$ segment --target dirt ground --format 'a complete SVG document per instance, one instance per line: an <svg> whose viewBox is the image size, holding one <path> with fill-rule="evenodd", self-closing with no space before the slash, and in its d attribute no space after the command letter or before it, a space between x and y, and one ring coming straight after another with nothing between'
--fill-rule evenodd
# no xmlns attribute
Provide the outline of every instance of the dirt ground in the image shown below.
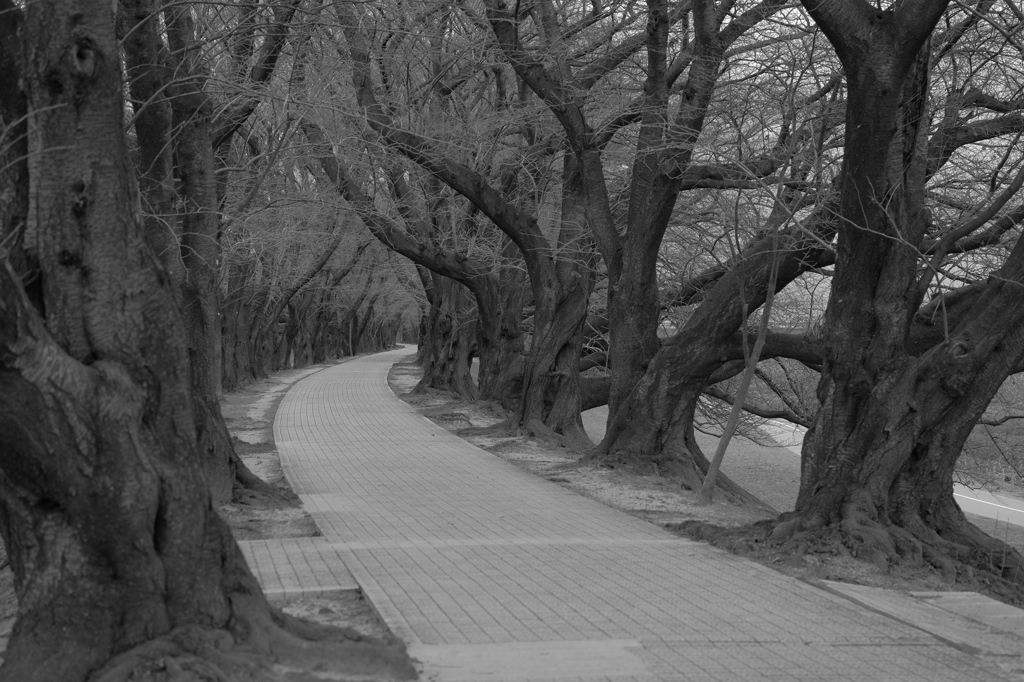
<svg viewBox="0 0 1024 682"><path fill-rule="evenodd" d="M695 519L723 526L738 526L770 518L793 508L799 483L799 456L773 442L768 433L754 434L756 443L742 437L731 442L723 471L766 503L763 507L742 507L717 499L710 507L698 504L697 495L669 479L579 464L579 455L530 437L482 435L478 432L503 420L494 409L485 403L464 401L451 394L435 391L411 394L421 375L420 368L407 362L394 367L389 377L390 386L400 398L440 426L495 455L569 489L661 526ZM809 553L798 558L765 548L748 557L783 573L805 580L830 580L907 591L977 590L998 599L1000 595L987 591L984 584L949 583L933 568L912 569L900 567L885 570L852 558ZM1024 551L1024 528L969 515L973 523ZM584 414L584 427L595 442L603 433L603 413ZM702 449L712 453L718 438L700 435Z"/></svg>

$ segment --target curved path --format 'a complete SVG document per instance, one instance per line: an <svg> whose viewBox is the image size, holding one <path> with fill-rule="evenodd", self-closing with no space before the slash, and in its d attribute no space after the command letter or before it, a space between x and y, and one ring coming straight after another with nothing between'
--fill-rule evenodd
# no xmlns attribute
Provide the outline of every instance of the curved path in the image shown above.
<svg viewBox="0 0 1024 682"><path fill-rule="evenodd" d="M341 558L380 615L423 665L423 680L508 681L850 680L1020 680L1022 641L909 596L876 590L809 585L735 556L673 536L655 526L540 479L447 433L398 400L386 385L387 372L410 351L401 349L348 361L302 379L285 396L275 419L275 436L286 475L323 533L322 543Z"/></svg>

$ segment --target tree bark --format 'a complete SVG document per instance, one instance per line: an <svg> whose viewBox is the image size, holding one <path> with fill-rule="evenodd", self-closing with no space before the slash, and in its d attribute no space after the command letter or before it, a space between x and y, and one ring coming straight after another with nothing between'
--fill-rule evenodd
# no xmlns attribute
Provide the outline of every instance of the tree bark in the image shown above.
<svg viewBox="0 0 1024 682"><path fill-rule="evenodd" d="M1001 269L994 273L967 314L949 327L949 335L917 356L912 351L911 325L920 302L919 250L925 227L923 195L927 158L923 134L930 58L927 35L947 3L919 1L880 16L865 3L809 3L808 10L833 42L848 74L849 86L840 224L835 273L825 320L825 357L819 392L821 407L804 443L802 481L794 519L776 529L777 541L806 528L839 527L843 543L858 556L883 566L892 561L932 563L950 577L977 569L994 571L1002 589L1024 600L1024 558L969 525L952 500L952 469L966 438L1003 381L1024 356L1024 245L1020 240Z"/></svg>
<svg viewBox="0 0 1024 682"><path fill-rule="evenodd" d="M160 37L159 12L155 0L120 0L118 18L123 39L129 91L135 117L135 130L139 148L139 174L140 191L144 204L147 241L168 273L173 283L185 281L184 265L179 244L181 233L174 216L174 202L175 198L173 116L168 90L169 57ZM181 307L181 290L175 286L175 294Z"/></svg>
<svg viewBox="0 0 1024 682"><path fill-rule="evenodd" d="M612 371L609 401L609 427L617 417L620 407L643 376L659 348L656 331L660 308L657 281L657 256L703 124L726 48L762 19L780 9L783 2L771 0L757 4L721 28L725 17L710 0L699 0L688 4L693 16L694 42L685 48L690 67L677 113L669 115L669 89L682 72L668 67L668 29L686 15L686 5L670 10L667 1L653 0L647 4L647 29L643 37L624 41L606 58L579 70L575 79L567 66L551 66L549 59L532 54L522 47L518 35L518 6L499 0L485 2L489 22L506 59L519 76L548 107L564 129L566 142L579 163L589 228L609 270L608 304L611 344L609 354ZM588 90L620 61L645 46L647 57L644 91L631 106L641 124L630 177L629 204L625 234L620 236L612 211L601 153L615 132L593 131L583 110Z"/></svg>
<svg viewBox="0 0 1024 682"><path fill-rule="evenodd" d="M520 267L501 266L496 276L475 278L470 284L477 302L477 356L479 360L478 386L480 399L496 401L506 410L515 410L523 389L523 377L526 354L521 326L527 289L526 275ZM517 251L513 243L507 242L505 251Z"/></svg>
<svg viewBox="0 0 1024 682"><path fill-rule="evenodd" d="M222 318L223 388L228 391L236 389L252 381L257 378L256 367L261 366L259 358L255 356L257 348L252 342L252 320L255 314L253 302L256 295L250 288L247 281L251 273L251 269L248 263L228 263L228 292L224 300Z"/></svg>
<svg viewBox="0 0 1024 682"><path fill-rule="evenodd" d="M132 679L141 671L174 657L181 668L220 676L235 667L253 673L270 667L269 654L310 664L320 656L297 636L309 630L270 609L227 528L215 511L204 479L191 410L191 385L178 315L138 231L120 255L134 255L132 262L117 258L121 274L146 288L117 298L130 309L115 329L138 344L134 347L98 348L87 365L68 355L48 333L8 268L0 271L0 389L0 524L15 576L20 614L5 654L0 678L25 682ZM363 673L412 677L412 669L385 646L345 641L332 643L340 656L367 662ZM90 328L110 329L110 322L90 320ZM99 263L95 253L87 253L86 263ZM146 643L157 637L165 642L148 648Z"/></svg>
<svg viewBox="0 0 1024 682"><path fill-rule="evenodd" d="M667 57L669 18L667 2L661 1L649 4L648 37L648 74L644 91L645 107L631 180L627 230L609 265L608 311L610 322L610 358L612 377L609 401L609 423L615 418L620 406L641 379L660 346L656 333L660 306L657 282L658 253L681 188L681 170L689 165L717 80L719 66L725 47L719 33L720 20L711 2L700 0L692 3L695 39L690 70L680 107L671 126L685 133L673 135L669 129ZM609 212L606 192L599 192L605 206L593 206L592 211ZM603 172L596 169L589 182L604 184Z"/></svg>
<svg viewBox="0 0 1024 682"><path fill-rule="evenodd" d="M413 392L419 392L429 389L451 391L468 400L475 400L478 395L478 389L470 374L471 362L475 348L476 326L476 311L468 290L462 285L455 281L437 274L432 274L433 283L429 291L430 309L426 325L426 335L420 342L428 345L421 364L424 374Z"/></svg>
<svg viewBox="0 0 1024 682"><path fill-rule="evenodd" d="M338 5L334 6L343 25L353 66L352 80L368 126L381 141L413 161L470 201L517 245L526 264L536 308L535 327L524 372L522 400L511 427L582 447L590 442L583 431L579 411L579 357L582 327L590 292L596 253L586 226L586 215L579 169L567 155L562 180L562 216L554 242L541 229L536 217L519 210L475 171L440 154L427 139L398 127L386 108L377 101L370 71L370 46L359 18L349 7Z"/></svg>
<svg viewBox="0 0 1024 682"><path fill-rule="evenodd" d="M654 463L656 471L671 474L706 470L706 458L682 435L693 429L691 424L675 422L693 419L701 393L724 364L736 358L735 335L750 314L761 307L767 298L772 269L776 267L775 291L780 291L815 262L823 244L829 242L836 226L831 206L825 206L810 221L811 229L794 224L779 235L765 234L747 246L735 266L718 280L679 332L662 345L643 376L609 424L605 438L590 456L594 460L613 465L623 464L649 471ZM724 487L729 497L738 498L734 486ZM687 485L693 486L693 475L686 473Z"/></svg>
<svg viewBox="0 0 1024 682"><path fill-rule="evenodd" d="M0 526L15 575L19 611L0 677L27 682L125 679L151 667L155 659L177 658L182 670L222 675L225 665L246 666L250 673L270 669L270 647L294 655L302 643L280 627L288 620L267 605L225 523L216 515L202 470L185 337L167 279L147 245L124 140L121 65L109 1L29 2L19 40L0 42L0 54L21 53L29 113L28 191L28 241L39 263L46 318L31 303L9 266L0 267ZM341 646L370 652L373 648L350 643ZM162 637L164 643L147 648L147 642ZM5 175L0 191L11 190Z"/></svg>
<svg viewBox="0 0 1024 682"><path fill-rule="evenodd" d="M197 38L190 7L167 9L165 15L169 48L177 56L176 77L170 85L174 130L174 148L183 207L180 213L180 256L184 267L177 283L189 344L189 357L195 393L197 428L206 461L206 477L219 504L231 499L237 459L220 413L219 399L222 391L222 331L219 283L221 254L219 209L212 142L213 104L204 90L207 70L201 57L202 42Z"/></svg>
<svg viewBox="0 0 1024 682"><path fill-rule="evenodd" d="M567 154L563 158L561 210L558 238L560 248L577 253L555 256L548 253L532 251L524 253L530 275L534 306L534 326L524 372L522 398L516 417L516 427L539 436L552 438L574 449L589 450L593 445L582 426L579 360L582 352L583 331L593 287L596 253L587 225L582 173L575 157Z"/></svg>
<svg viewBox="0 0 1024 682"><path fill-rule="evenodd" d="M10 0L0 0L0 44L9 45L7 50L0 49L0 261L7 261L22 282L34 306L42 310L44 304L36 259L24 249L28 217L28 108L28 103L18 81L23 70L16 46L20 44L19 31L23 23L21 14Z"/></svg>

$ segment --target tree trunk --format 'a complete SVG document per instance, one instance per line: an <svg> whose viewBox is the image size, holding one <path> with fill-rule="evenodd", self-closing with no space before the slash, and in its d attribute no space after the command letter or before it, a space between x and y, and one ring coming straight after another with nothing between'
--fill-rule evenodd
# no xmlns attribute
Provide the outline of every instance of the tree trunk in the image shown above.
<svg viewBox="0 0 1024 682"><path fill-rule="evenodd" d="M951 330L950 338L919 358L908 358L898 370L890 369L886 380L875 382L855 409L851 403L851 384L825 372L820 389L826 397L805 442L801 489L796 508L798 518L813 520L813 525L839 525L844 543L859 557L884 566L895 560L916 564L924 560L942 570L947 576L968 579L972 569L993 570L1010 584L996 587L1019 600L1024 600L1024 557L969 525L953 498L952 472L968 435L1003 382L1024 359L1024 242L1019 242L1006 266L991 281L970 317Z"/></svg>
<svg viewBox="0 0 1024 682"><path fill-rule="evenodd" d="M432 274L430 302L431 306L426 325L426 337L420 342L427 346L423 354L423 376L413 392L420 392L430 389L451 391L468 400L476 400L478 391L470 373L472 355L475 349L476 314L470 292L460 283L437 274Z"/></svg>
<svg viewBox="0 0 1024 682"><path fill-rule="evenodd" d="M252 303L253 295L248 286L249 267L233 264L228 267L228 294L224 302L222 318L223 389L234 390L256 379L255 367L259 366L258 361L254 361L254 349L251 339L252 332L251 323L254 314Z"/></svg>
<svg viewBox="0 0 1024 682"><path fill-rule="evenodd" d="M805 446L804 475L799 507L808 512L843 503L846 485L857 485L857 470L863 467L866 474L880 465L890 436L879 429L887 423L892 400L913 395L910 366L917 364L906 349L915 298L918 253L907 245L920 243L925 223L915 210L914 193L923 156L920 140L920 103L927 93L927 49L918 56L913 74L908 63L898 68L903 46L891 41L896 21L891 21L881 36L858 49L839 41L839 54L853 69L850 79L840 210L845 225L840 228L836 270L825 320L825 359L819 393L823 403ZM891 477L899 470L899 463L887 463ZM887 488L890 481L875 480L875 485ZM820 463L833 461L830 474ZM906 414L901 408L894 415L898 420ZM845 228L846 221L858 229Z"/></svg>
<svg viewBox="0 0 1024 682"><path fill-rule="evenodd" d="M577 282L545 292L544 300L536 302L533 333L523 375L522 397L516 416L518 426L537 436L548 437L575 448L589 448L593 445L582 429L579 360L582 349L582 329L586 316L590 285L590 273L575 272Z"/></svg>
<svg viewBox="0 0 1024 682"><path fill-rule="evenodd" d="M0 46L8 45L8 50L0 49L0 262L6 261L22 282L33 304L40 309L44 304L40 280L37 276L38 266L35 257L24 249L28 219L29 191L28 143L27 126L28 103L19 81L22 71L21 56L14 47L20 43L18 33L22 23L22 17L10 0L0 0Z"/></svg>
<svg viewBox="0 0 1024 682"><path fill-rule="evenodd" d="M575 157L567 154L563 159L562 187L559 244L567 253L556 255L549 253L523 252L529 269L534 302L534 327L524 369L522 399L515 417L517 427L538 436L552 438L573 449L590 449L593 445L582 426L579 360L582 350L583 333L593 284L596 253L586 225L586 207L581 173Z"/></svg>
<svg viewBox="0 0 1024 682"><path fill-rule="evenodd" d="M203 471L182 321L165 276L146 242L124 138L121 66L109 2L102 0L27 3L20 39L0 42L0 53L21 52L29 110L29 191L15 195L28 197L29 246L38 258L45 313L35 308L6 264L0 271L0 527L15 577L19 611L0 676L21 682L137 679L159 661L194 676L224 677L226 667L251 677L270 669L269 652L294 660L306 644L280 627L291 621L269 608L228 529L214 511ZM378 672L382 650L378 649L363 675ZM7 0L0 0L0 14L21 15ZM374 648L349 642L341 647L371 653Z"/></svg>
<svg viewBox="0 0 1024 682"><path fill-rule="evenodd" d="M184 266L179 245L180 229L173 218L175 197L173 121L172 108L168 97L167 66L160 36L159 14L155 0L120 0L119 24L124 46L129 91L135 115L135 130L139 148L139 185L146 209L145 220L147 241L168 273L173 283L185 281ZM181 307L181 291L175 287L175 294Z"/></svg>
<svg viewBox="0 0 1024 682"><path fill-rule="evenodd" d="M725 45L718 32L723 18L716 16L713 3L703 0L693 3L693 58L680 107L673 120L669 112L668 50L670 21L667 1L658 0L649 4L647 46L648 69L644 89L645 107L632 171L626 233L620 240L613 237L614 227L605 228L607 242L620 242L609 262L608 309L611 345L609 356L612 372L609 406L609 423L614 420L620 407L643 376L658 349L657 326L660 309L657 278L659 250L679 195L681 171L690 163L716 84ZM599 157L592 153L584 156L583 162L596 165L588 173L593 187L604 186ZM592 213L610 214L607 193L603 190L597 201L591 200Z"/></svg>
<svg viewBox="0 0 1024 682"><path fill-rule="evenodd" d="M173 85L171 103L175 129L175 153L183 203L180 248L184 270L178 283L189 348L189 356L197 409L197 429L206 461L206 476L218 504L230 499L234 482L236 457L220 413L221 379L221 334L219 274L221 256L219 203L217 193L212 142L213 107L204 90L206 68L201 65L200 44L196 39L189 8L168 9L168 37L171 49L179 54L178 75L180 82Z"/></svg>
<svg viewBox="0 0 1024 682"><path fill-rule="evenodd" d="M806 234L802 226L795 226L778 235L763 235L745 248L736 265L719 279L679 332L662 346L637 384L609 423L605 438L590 456L594 460L613 465L623 464L650 471L676 475L681 472L706 471L706 460L688 447L672 447L681 440L673 434L684 433L693 425L676 421L692 421L700 395L716 371L732 358L729 350L739 329L750 314L760 308L766 300L773 267L778 267L774 290L780 291L818 258L822 243L827 243L835 229L835 222L828 214L832 208L827 205L813 221L815 234ZM735 500L737 491L731 486L719 486ZM679 460L679 465L667 466L672 460Z"/></svg>
<svg viewBox="0 0 1024 682"><path fill-rule="evenodd" d="M363 339L367 328L374 315L376 303L379 297L379 292L371 296L368 300L365 311L361 316L357 313L353 320L354 324L352 342L355 352L367 352L368 349L363 346Z"/></svg>
<svg viewBox="0 0 1024 682"><path fill-rule="evenodd" d="M969 314L949 326L949 335L920 355L911 352L911 324L920 302L918 249L926 227L924 213L926 100L930 54L920 8L905 7L877 22L873 13L850 13L828 1L809 10L825 30L844 63L849 81L839 240L835 273L825 320L825 358L819 392L822 405L804 443L801 487L794 518L775 529L776 541L809 529L838 527L840 540L857 556L884 566L894 560L915 564L925 560L952 577L978 569L994 571L999 587L1024 602L1024 558L969 525L952 500L952 470L966 438L1001 384L1024 356L1024 242L1018 241L1007 261L989 280ZM929 9L936 22L944 5L935 2Z"/></svg>
<svg viewBox="0 0 1024 682"><path fill-rule="evenodd" d="M525 350L521 325L523 316L524 300L527 294L526 278L521 268L513 266L500 266L497 276L480 278L472 284L477 303L477 354L479 361L478 385L480 399L497 401L505 410L514 410L522 393Z"/></svg>

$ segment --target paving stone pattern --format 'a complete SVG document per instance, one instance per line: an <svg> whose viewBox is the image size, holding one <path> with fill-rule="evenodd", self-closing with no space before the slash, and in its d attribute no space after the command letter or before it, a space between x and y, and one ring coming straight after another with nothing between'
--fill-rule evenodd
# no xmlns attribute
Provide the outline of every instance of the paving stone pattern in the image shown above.
<svg viewBox="0 0 1024 682"><path fill-rule="evenodd" d="M296 598L324 597L344 591L360 589L355 579L347 569L336 545L324 538L319 537L239 541L239 545L250 567L259 578L264 592L270 602L278 602Z"/></svg>
<svg viewBox="0 0 1024 682"><path fill-rule="evenodd" d="M275 419L275 438L286 475L324 535L315 542L296 543L298 553L339 556L383 619L422 664L422 679L443 681L571 681L858 680L991 680L1024 679L991 659L831 591L791 579L762 566L699 543L679 539L653 525L600 504L526 472L447 433L394 397L385 380L391 365L410 353L402 349L356 359L317 373L296 384L285 397Z"/></svg>

